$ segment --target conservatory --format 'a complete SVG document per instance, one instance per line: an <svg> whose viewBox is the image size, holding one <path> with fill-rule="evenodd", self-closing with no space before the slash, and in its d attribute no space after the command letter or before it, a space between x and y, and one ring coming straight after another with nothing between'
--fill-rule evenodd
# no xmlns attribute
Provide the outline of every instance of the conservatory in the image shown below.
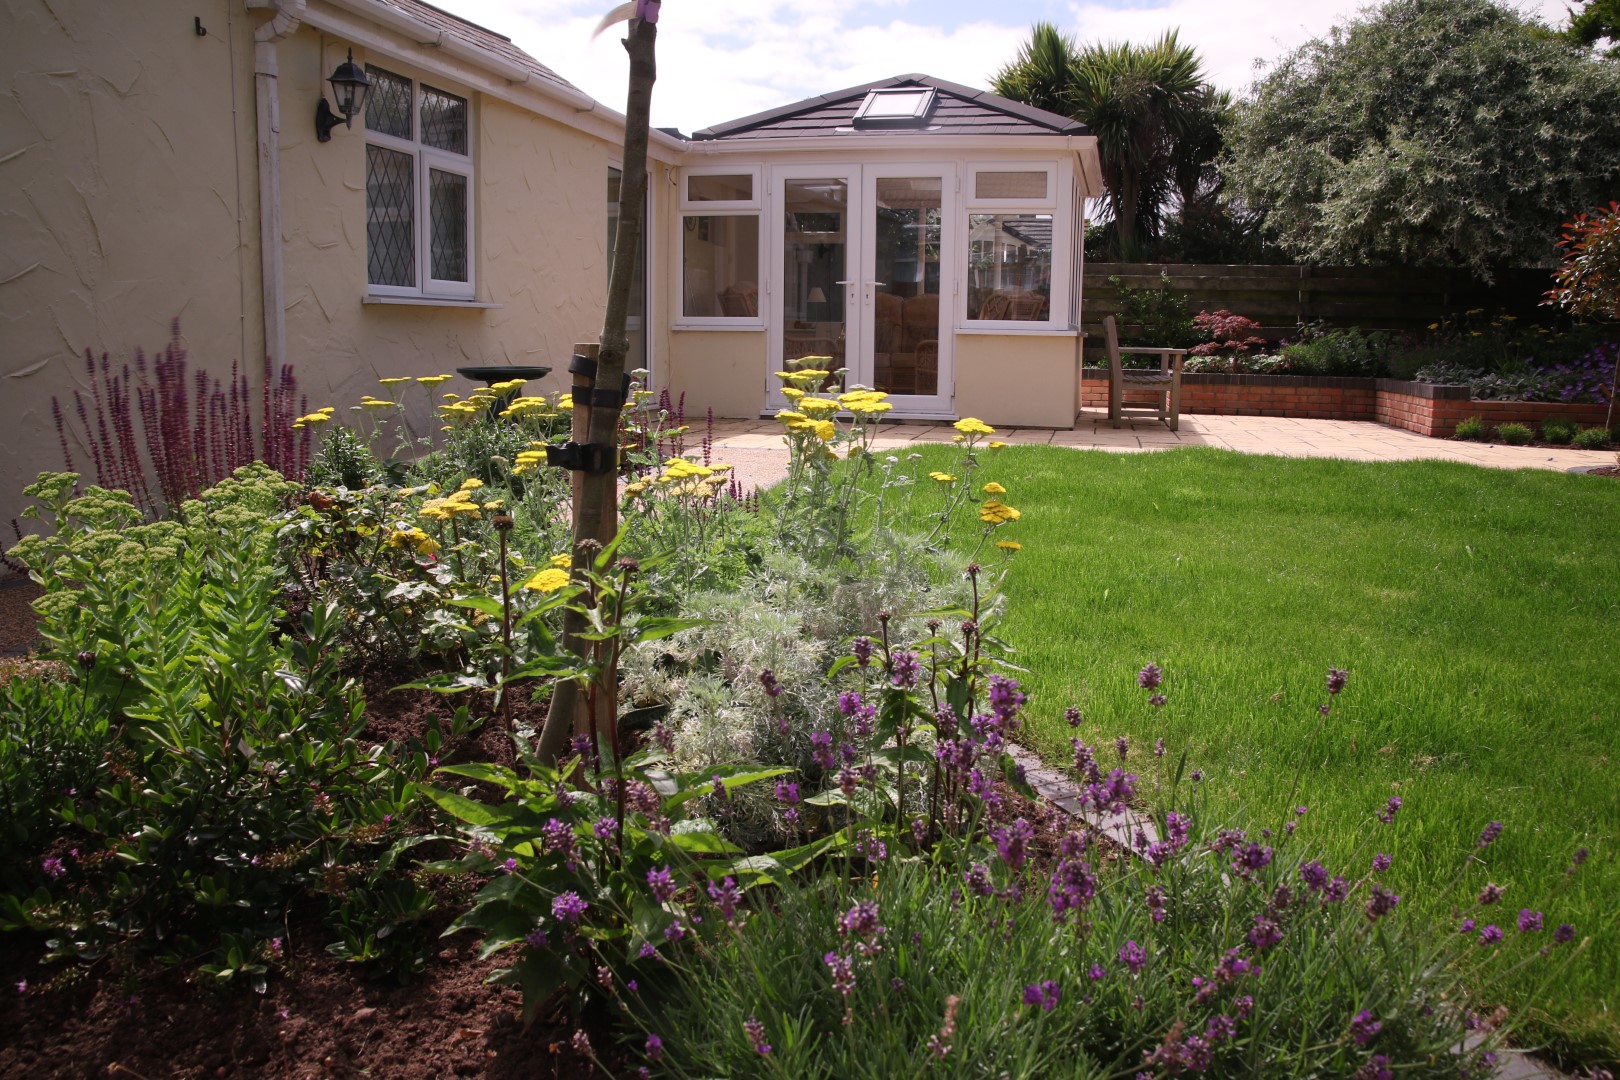
<svg viewBox="0 0 1620 1080"><path fill-rule="evenodd" d="M698 131L668 176L668 246L663 258L664 366L657 379L719 416L757 416L787 405L774 372L805 356L827 356L847 372L845 383L888 391L896 418L948 419L975 414L1005 425L1071 427L1079 410L1081 266L1085 198L1102 193L1095 139L1076 121L942 80L912 74L834 93Z"/></svg>

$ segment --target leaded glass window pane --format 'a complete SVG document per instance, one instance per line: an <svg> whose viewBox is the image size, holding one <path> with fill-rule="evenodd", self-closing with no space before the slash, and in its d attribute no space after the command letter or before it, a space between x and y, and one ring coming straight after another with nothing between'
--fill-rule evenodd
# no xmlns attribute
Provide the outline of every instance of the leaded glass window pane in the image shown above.
<svg viewBox="0 0 1620 1080"><path fill-rule="evenodd" d="M415 157L411 154L367 144L367 195L368 281L375 285L411 287L416 286L415 223ZM464 245L466 223L463 219L462 228Z"/></svg>
<svg viewBox="0 0 1620 1080"><path fill-rule="evenodd" d="M468 154L468 103L466 99L438 90L424 84L421 89L421 142L428 146L462 155Z"/></svg>
<svg viewBox="0 0 1620 1080"><path fill-rule="evenodd" d="M367 95L365 108L367 129L404 139L412 139L411 112L412 80L368 64L365 69L371 85Z"/></svg>
<svg viewBox="0 0 1620 1080"><path fill-rule="evenodd" d="M467 227L468 191L467 178L463 175L429 168L431 278L449 281L467 281Z"/></svg>

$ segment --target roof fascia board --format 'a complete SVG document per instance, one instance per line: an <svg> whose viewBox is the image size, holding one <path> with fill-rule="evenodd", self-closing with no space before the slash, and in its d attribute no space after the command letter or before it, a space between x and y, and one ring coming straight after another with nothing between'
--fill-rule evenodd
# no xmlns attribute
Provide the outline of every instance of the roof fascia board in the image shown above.
<svg viewBox="0 0 1620 1080"><path fill-rule="evenodd" d="M926 154L940 151L1040 151L1049 155L1058 150L1084 156L1087 149L1096 156L1095 136L1030 135L927 136L913 132L904 134L871 134L738 140L694 141L686 144L682 164L693 164L710 157L775 157L803 152L823 154L890 153Z"/></svg>
<svg viewBox="0 0 1620 1080"><path fill-rule="evenodd" d="M400 57L417 66L442 75L494 97L613 144L622 143L625 117L583 94L414 19L396 9L367 0L325 0L306 9L304 24L379 52ZM649 134L649 154L664 163L675 163L688 144L654 129Z"/></svg>

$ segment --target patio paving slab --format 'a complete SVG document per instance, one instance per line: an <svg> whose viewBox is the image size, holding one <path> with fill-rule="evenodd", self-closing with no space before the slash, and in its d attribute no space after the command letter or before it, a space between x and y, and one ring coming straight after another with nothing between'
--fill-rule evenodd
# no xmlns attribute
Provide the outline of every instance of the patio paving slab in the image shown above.
<svg viewBox="0 0 1620 1080"><path fill-rule="evenodd" d="M1174 433L1155 419L1130 418L1117 430L1102 413L1087 410L1072 429L1014 428L998 429L995 438L1015 445L1042 444L1125 453L1154 451L1184 446L1205 446L1241 452L1305 458L1324 457L1366 461L1445 460L1496 468L1533 468L1555 470L1614 464L1613 452L1539 447L1516 447L1430 438L1371 422L1268 417L1190 414L1180 417L1180 431ZM778 453L785 460L785 445L773 420L720 420L714 426L714 446L717 457L732 449ZM946 423L890 423L883 427L873 448L893 452L925 443L947 443L958 433ZM764 483L767 472L750 469Z"/></svg>

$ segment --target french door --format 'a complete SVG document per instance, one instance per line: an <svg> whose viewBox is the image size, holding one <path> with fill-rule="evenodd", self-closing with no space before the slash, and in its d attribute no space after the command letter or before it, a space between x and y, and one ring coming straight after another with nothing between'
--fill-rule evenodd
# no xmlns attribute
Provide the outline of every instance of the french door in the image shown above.
<svg viewBox="0 0 1620 1080"><path fill-rule="evenodd" d="M831 369L847 368L841 389L860 384L887 392L899 416L953 417L951 316L956 254L949 248L947 222L955 220L955 171L951 165L794 165L773 168L770 205L779 225L771 230L773 276L769 328L768 400L774 409L786 405L774 372L805 356L831 356Z"/></svg>

